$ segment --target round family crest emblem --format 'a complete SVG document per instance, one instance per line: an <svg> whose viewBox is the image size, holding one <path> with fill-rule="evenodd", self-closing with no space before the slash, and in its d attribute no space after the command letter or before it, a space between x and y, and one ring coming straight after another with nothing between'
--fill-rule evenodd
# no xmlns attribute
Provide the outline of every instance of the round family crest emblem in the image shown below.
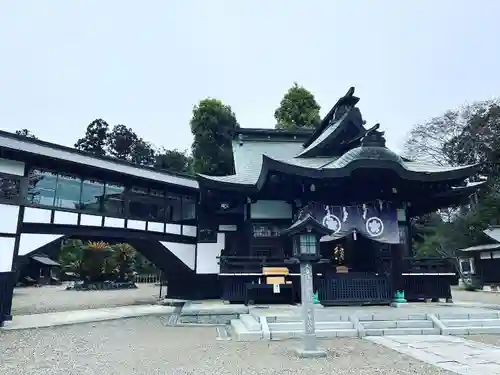
<svg viewBox="0 0 500 375"><path fill-rule="evenodd" d="M376 237L382 234L384 230L384 225L381 219L377 217L374 216L367 219L365 226L368 234L373 237Z"/></svg>
<svg viewBox="0 0 500 375"><path fill-rule="evenodd" d="M334 234L338 233L341 229L341 223L338 217L334 215L330 214L326 214L328 215L325 215L322 221L322 225L333 231Z"/></svg>

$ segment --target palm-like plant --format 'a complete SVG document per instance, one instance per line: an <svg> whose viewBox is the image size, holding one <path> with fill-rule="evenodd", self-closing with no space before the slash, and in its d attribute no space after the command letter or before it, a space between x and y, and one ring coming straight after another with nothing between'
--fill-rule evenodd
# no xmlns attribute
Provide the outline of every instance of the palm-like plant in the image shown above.
<svg viewBox="0 0 500 375"><path fill-rule="evenodd" d="M85 272L86 279L91 282L94 281L98 281L104 277L105 273L109 270L109 266L106 266L107 260L113 251L109 244L103 241L98 241L96 242L90 241L82 247L83 255L83 268Z"/></svg>
<svg viewBox="0 0 500 375"><path fill-rule="evenodd" d="M117 275L119 280L124 280L130 277L134 270L134 267L136 252L135 248L129 244L125 243L120 243L113 246L113 250L114 254L113 258L116 265Z"/></svg>

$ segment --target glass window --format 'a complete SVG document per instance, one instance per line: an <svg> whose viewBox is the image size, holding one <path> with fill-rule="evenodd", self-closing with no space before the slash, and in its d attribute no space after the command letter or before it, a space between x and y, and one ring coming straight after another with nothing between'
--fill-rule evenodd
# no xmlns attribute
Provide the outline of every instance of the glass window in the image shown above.
<svg viewBox="0 0 500 375"><path fill-rule="evenodd" d="M171 194L167 194L166 204L167 206L167 221L173 222L177 222L181 220L182 219L181 206L181 197L176 195Z"/></svg>
<svg viewBox="0 0 500 375"><path fill-rule="evenodd" d="M139 188L132 188L131 191L129 205L130 216L139 219L151 221L164 222L166 215L165 199L163 191L159 190L150 190Z"/></svg>
<svg viewBox="0 0 500 375"><path fill-rule="evenodd" d="M149 193L149 203L148 208L149 206L148 220L160 222L164 222L166 218L166 207L165 196L164 191L151 189Z"/></svg>
<svg viewBox="0 0 500 375"><path fill-rule="evenodd" d="M138 219L146 220L148 216L149 209L147 206L147 189L132 187L129 193L129 211L130 217Z"/></svg>
<svg viewBox="0 0 500 375"><path fill-rule="evenodd" d="M47 206L53 206L54 204L57 182L57 174L49 171L45 171L38 169L32 169L28 176L28 186L27 199L28 203Z"/></svg>
<svg viewBox="0 0 500 375"><path fill-rule="evenodd" d="M54 205L57 207L71 209L78 209L80 205L81 185L81 179L75 176L59 174L57 177Z"/></svg>
<svg viewBox="0 0 500 375"><path fill-rule="evenodd" d="M195 219L196 215L196 202L194 198L185 196L186 197L182 197L182 219L185 220Z"/></svg>
<svg viewBox="0 0 500 375"><path fill-rule="evenodd" d="M101 212L101 205L103 200L105 187L104 183L94 180L84 180L82 184L81 203L81 209L83 210L95 212Z"/></svg>
<svg viewBox="0 0 500 375"><path fill-rule="evenodd" d="M300 252L303 254L315 254L316 252L316 236L311 234L304 234L300 235Z"/></svg>
<svg viewBox="0 0 500 375"><path fill-rule="evenodd" d="M121 185L109 183L106 183L104 192L103 203L103 211L105 214L123 216L125 209L125 187Z"/></svg>

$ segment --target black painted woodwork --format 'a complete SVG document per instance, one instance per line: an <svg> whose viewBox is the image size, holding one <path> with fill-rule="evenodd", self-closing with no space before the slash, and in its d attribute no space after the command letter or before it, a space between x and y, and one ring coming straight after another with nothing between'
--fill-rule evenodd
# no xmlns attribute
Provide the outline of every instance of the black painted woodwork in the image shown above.
<svg viewBox="0 0 500 375"><path fill-rule="evenodd" d="M16 272L5 272L0 274L0 327L3 326L4 322L9 321L12 319L11 313L13 290L16 278Z"/></svg>

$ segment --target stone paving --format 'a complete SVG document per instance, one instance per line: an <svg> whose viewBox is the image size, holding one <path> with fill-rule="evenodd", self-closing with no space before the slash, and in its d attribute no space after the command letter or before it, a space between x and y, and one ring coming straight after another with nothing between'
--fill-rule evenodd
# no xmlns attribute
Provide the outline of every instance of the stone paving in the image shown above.
<svg viewBox="0 0 500 375"><path fill-rule="evenodd" d="M384 337L368 337L364 339L378 344L383 345L400 353L408 355L419 360L433 365L437 367L463 375L487 375L500 374L500 347L485 344L458 337L446 336L386 336Z"/></svg>

